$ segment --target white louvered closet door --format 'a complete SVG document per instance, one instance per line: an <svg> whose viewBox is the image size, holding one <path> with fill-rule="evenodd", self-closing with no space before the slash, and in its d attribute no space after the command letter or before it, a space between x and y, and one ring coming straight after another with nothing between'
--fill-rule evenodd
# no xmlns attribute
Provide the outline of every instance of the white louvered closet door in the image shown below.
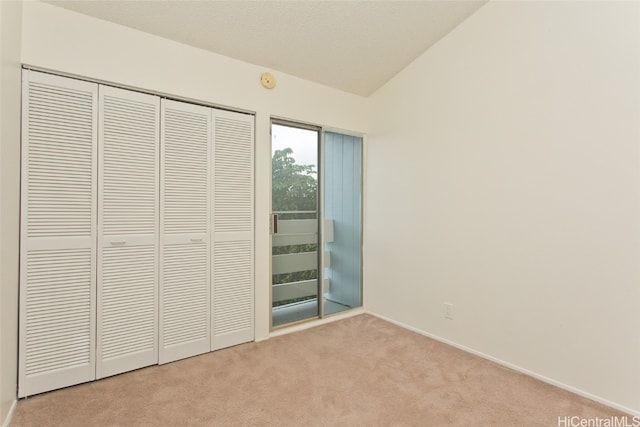
<svg viewBox="0 0 640 427"><path fill-rule="evenodd" d="M19 397L26 396L95 379L95 278L96 224L95 193L96 185L97 85L26 70L23 72L21 228L19 359Z"/></svg>
<svg viewBox="0 0 640 427"><path fill-rule="evenodd" d="M99 96L100 115L99 132L98 259L98 320L96 377L100 378L158 363L158 350L158 237L159 214L159 97L100 85Z"/></svg>
<svg viewBox="0 0 640 427"><path fill-rule="evenodd" d="M254 242L253 216L254 208L254 162L253 158L254 146L254 117L250 115L218 110L213 110L214 130L214 174L212 282L212 330L211 351L254 340L254 256L253 252Z"/></svg>
<svg viewBox="0 0 640 427"><path fill-rule="evenodd" d="M159 362L164 363L207 352L210 348L210 220L211 108L167 100L162 101L161 189L160 345Z"/></svg>

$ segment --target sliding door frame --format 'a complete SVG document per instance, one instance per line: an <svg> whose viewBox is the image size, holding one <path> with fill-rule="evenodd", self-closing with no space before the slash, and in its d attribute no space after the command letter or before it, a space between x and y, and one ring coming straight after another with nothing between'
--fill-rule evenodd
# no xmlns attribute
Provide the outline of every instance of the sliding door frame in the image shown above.
<svg viewBox="0 0 640 427"><path fill-rule="evenodd" d="M322 157L323 135L323 130L321 126L312 124L294 121L286 119L271 117L270 122L269 136L270 134L269 147L270 156L273 157L273 137L272 135L273 125L277 125L317 132L317 141L316 145L317 159L317 183L318 187L316 198L317 234L317 285L316 290L318 303L317 310L317 314L314 316L276 326L273 325L273 276L272 272L273 264L273 247L272 243L274 234L273 225L273 196L271 192L273 181L270 185L270 220L269 271L270 278L269 299L270 308L269 311L269 323L270 331L316 319L321 319L324 311L323 286L323 271L324 265L323 258L323 251L321 251L323 226L321 218L323 217L321 198L323 193L322 179L323 179L322 173L323 161ZM272 180L273 174L272 167L270 176Z"/></svg>
<svg viewBox="0 0 640 427"><path fill-rule="evenodd" d="M273 331L293 326L313 320L323 319L344 313L344 311L329 314L325 314L325 221L324 198L325 194L324 177L325 153L325 133L328 132L361 138L360 163L361 168L359 181L360 187L360 193L358 197L358 201L360 208L360 230L359 234L360 242L359 266L360 270L360 281L359 285L360 299L360 307L364 306L364 294L363 290L364 276L364 211L365 157L365 138L363 134L341 130L329 127L272 116L269 123L270 129L269 151L273 156L273 148L272 129L274 124L296 128L318 131L318 168L317 172L318 186L317 202L318 234L317 252L318 260L318 283L317 287L318 311L316 316L275 326L273 324L273 278L272 269L273 245L269 244L269 273L270 277L269 300L270 307L269 312L269 331ZM273 224L272 214L273 210L273 199L270 195L270 243L274 235L272 230ZM353 306L348 311L358 308Z"/></svg>
<svg viewBox="0 0 640 427"><path fill-rule="evenodd" d="M359 178L360 192L358 200L360 208L360 213L359 217L360 225L359 240L360 244L359 259L360 280L359 287L360 296L359 300L360 304L358 307L353 307L346 311L364 307L364 260L365 256L364 251L365 246L364 241L365 216L364 212L365 202L365 180L366 172L365 167L366 163L365 159L366 155L365 135L332 128L323 128L322 133L322 142L323 164L324 162L324 144L326 132L338 134L345 136L355 137L361 139L361 145L359 161L360 161L360 176ZM344 312L344 311L322 316L325 317L330 317ZM324 247L325 242L322 243ZM323 196L324 201L324 191ZM324 220L323 225L324 228Z"/></svg>

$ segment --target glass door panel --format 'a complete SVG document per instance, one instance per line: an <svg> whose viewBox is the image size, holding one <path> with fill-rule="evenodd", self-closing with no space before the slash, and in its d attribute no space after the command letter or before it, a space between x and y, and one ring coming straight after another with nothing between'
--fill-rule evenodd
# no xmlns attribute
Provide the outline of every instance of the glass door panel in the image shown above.
<svg viewBox="0 0 640 427"><path fill-rule="evenodd" d="M362 275L361 271L362 221L362 138L329 132L325 132L324 138L323 181L324 253L324 273L323 277L324 315L332 314L362 305Z"/></svg>
<svg viewBox="0 0 640 427"><path fill-rule="evenodd" d="M274 122L272 128L272 326L277 326L320 316L320 310L318 301L319 271L318 237L319 233L318 214L318 169L319 129L302 127Z"/></svg>

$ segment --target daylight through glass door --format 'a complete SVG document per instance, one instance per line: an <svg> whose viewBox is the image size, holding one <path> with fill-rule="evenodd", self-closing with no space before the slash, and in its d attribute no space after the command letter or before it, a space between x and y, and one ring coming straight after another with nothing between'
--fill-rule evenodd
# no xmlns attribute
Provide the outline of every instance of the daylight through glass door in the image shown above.
<svg viewBox="0 0 640 427"><path fill-rule="evenodd" d="M319 142L320 130L316 128L300 127L296 125L272 123L272 325L277 326L312 318L318 317L321 309L318 302L319 278L319 254L318 250L319 234Z"/></svg>

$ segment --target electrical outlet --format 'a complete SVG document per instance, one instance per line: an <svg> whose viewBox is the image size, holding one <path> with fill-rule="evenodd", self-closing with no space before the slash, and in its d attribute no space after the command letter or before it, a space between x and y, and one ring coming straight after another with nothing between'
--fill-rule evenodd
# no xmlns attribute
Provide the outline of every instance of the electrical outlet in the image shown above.
<svg viewBox="0 0 640 427"><path fill-rule="evenodd" d="M454 312L454 308L453 304L449 303L444 303L444 318L451 320L453 320Z"/></svg>

